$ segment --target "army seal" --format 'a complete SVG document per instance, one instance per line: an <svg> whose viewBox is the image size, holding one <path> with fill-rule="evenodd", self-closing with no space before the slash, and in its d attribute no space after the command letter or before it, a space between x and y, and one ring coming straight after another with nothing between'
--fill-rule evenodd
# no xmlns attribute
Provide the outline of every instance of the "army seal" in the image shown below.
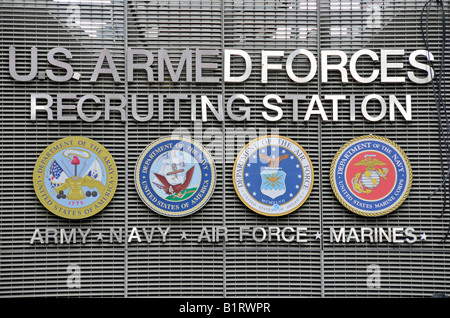
<svg viewBox="0 0 450 318"><path fill-rule="evenodd" d="M110 154L102 145L95 141L84 137L66 137L53 143L44 150L36 161L33 176L33 183L36 194L42 204L51 212L61 217L71 219L81 219L93 216L105 208L114 195L118 180L118 174L115 162Z"/></svg>
<svg viewBox="0 0 450 318"><path fill-rule="evenodd" d="M209 153L197 141L184 137L171 136L158 139L144 149L137 161L135 169L135 185L140 198L150 209L159 214L170 217L181 217L190 215L201 209L208 201L212 195L216 182L216 172L214 163Z"/></svg>
<svg viewBox="0 0 450 318"><path fill-rule="evenodd" d="M395 210L404 202L410 191L412 180L412 170L407 156L399 146L390 140L379 136L365 135L354 139L345 144L337 153L332 162L330 174L331 185L335 195L342 204L351 211L360 215L372 217L385 215Z"/></svg>

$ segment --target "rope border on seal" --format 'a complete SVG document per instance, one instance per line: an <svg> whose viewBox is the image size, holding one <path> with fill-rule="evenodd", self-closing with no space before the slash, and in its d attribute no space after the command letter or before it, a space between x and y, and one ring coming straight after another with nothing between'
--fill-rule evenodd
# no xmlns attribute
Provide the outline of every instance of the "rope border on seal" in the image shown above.
<svg viewBox="0 0 450 318"><path fill-rule="evenodd" d="M413 175L412 174L412 169L408 158L403 150L394 142L386 138L380 136L372 135L365 135L353 139L344 144L335 155L332 162L330 170L330 181L332 188L334 194L341 204L349 210L359 215L370 217L376 217L385 215L395 210L405 201L409 194L412 184ZM337 160L343 151L349 147L352 144L363 139L375 139L383 141L388 143L397 149L402 156L405 161L408 168L409 178L406 190L401 200L397 202L394 206L380 212L372 213L367 213L355 208L347 203L342 197L338 190L335 183L334 172Z"/></svg>

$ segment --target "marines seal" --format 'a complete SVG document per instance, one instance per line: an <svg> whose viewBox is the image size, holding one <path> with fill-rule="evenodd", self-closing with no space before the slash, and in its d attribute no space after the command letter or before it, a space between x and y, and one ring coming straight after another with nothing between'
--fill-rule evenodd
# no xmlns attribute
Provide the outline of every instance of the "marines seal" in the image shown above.
<svg viewBox="0 0 450 318"><path fill-rule="evenodd" d="M335 195L344 206L351 211L364 216L381 216L396 210L404 201L409 193L412 181L412 170L407 156L399 146L390 140L382 137L369 135L355 138L344 145L335 156L332 163L330 174L331 184Z"/></svg>

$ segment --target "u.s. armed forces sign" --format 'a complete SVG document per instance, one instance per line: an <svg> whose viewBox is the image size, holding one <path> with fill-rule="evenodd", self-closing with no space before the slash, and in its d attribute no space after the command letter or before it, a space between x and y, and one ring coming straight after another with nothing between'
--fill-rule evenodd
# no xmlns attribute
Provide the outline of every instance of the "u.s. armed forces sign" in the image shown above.
<svg viewBox="0 0 450 318"><path fill-rule="evenodd" d="M51 212L61 217L71 219L83 219L94 215L104 209L114 195L118 180L118 174L115 162L111 155L102 145L95 141L84 137L66 137L55 142L48 146L39 157L35 165L33 176L34 189L41 203Z"/></svg>

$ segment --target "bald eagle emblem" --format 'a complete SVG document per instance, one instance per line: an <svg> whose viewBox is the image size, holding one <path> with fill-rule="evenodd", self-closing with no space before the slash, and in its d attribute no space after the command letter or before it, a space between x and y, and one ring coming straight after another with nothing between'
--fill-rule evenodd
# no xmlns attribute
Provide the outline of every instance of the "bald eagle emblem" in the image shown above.
<svg viewBox="0 0 450 318"><path fill-rule="evenodd" d="M280 166L280 162L285 159L289 157L289 153L278 157L273 156L271 157L265 154L259 153L260 158L267 162L268 166L261 169L261 193L268 196L273 199L274 199L282 195L286 192L286 186L285 184L286 174Z"/></svg>
<svg viewBox="0 0 450 318"><path fill-rule="evenodd" d="M260 152L259 157L267 162L270 168L278 168L279 166L280 161L281 161L288 158L290 154L286 154L278 157L274 157L272 158L264 154L261 154Z"/></svg>
<svg viewBox="0 0 450 318"><path fill-rule="evenodd" d="M387 168L375 168L378 166L383 166L387 164L373 157L377 155L365 155L365 159L362 160L354 164L356 166L365 166L366 168L364 172L360 172L355 174L351 181L354 190L358 193L364 193L368 194L372 192L375 188L379 186L381 179L386 179L389 171Z"/></svg>

